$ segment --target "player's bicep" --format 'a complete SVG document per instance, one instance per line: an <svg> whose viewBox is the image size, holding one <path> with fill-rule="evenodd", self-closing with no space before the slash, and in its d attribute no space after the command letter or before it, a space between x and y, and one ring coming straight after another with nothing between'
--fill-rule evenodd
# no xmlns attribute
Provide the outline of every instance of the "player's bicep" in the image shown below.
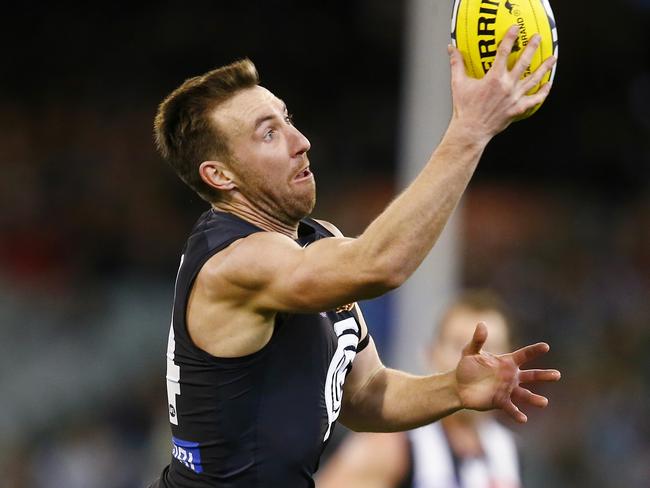
<svg viewBox="0 0 650 488"><path fill-rule="evenodd" d="M276 275L275 286L269 287L269 292L265 298L271 299L271 308L292 311L320 311L332 309L360 300L376 297L388 291L384 278L370 259L366 258L356 239L344 236L338 228L329 222L321 220L316 221L332 233L333 237L321 239L304 248L300 266L292 268L290 273L280 273ZM360 310L356 307L363 337L368 332Z"/></svg>
<svg viewBox="0 0 650 488"><path fill-rule="evenodd" d="M219 265L214 267L215 282L221 283L221 292L226 291L253 309L275 311L300 312L314 312L332 309L360 298L372 296L371 278L356 270L352 263L358 260L355 255L354 239L338 237L322 239L303 249L295 241L278 233L264 232L251 235L235 243L221 259Z"/></svg>

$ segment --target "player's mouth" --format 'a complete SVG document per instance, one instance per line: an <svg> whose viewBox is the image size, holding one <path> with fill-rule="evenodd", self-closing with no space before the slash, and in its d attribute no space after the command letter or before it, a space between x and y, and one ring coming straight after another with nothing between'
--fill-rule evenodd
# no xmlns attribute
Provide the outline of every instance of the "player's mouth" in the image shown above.
<svg viewBox="0 0 650 488"><path fill-rule="evenodd" d="M310 170L309 171L309 166L307 166L294 177L293 181L301 181L309 179L313 177L313 176Z"/></svg>

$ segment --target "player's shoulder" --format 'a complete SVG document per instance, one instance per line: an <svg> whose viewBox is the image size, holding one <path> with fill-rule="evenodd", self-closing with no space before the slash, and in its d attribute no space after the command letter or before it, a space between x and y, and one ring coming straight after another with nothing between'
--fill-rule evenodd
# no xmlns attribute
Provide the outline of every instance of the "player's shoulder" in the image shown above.
<svg viewBox="0 0 650 488"><path fill-rule="evenodd" d="M277 232L264 231L251 234L235 241L221 251L210 257L204 264L200 272L200 278L203 282L220 284L224 281L233 283L242 282L253 288L258 284L265 282L268 274L273 272L274 268L286 261L287 255L300 250L300 246L292 238Z"/></svg>

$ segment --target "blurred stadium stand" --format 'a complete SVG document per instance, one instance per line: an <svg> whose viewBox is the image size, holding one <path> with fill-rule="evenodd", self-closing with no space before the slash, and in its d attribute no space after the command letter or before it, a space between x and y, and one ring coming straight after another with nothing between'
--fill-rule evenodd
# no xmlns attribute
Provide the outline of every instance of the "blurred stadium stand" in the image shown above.
<svg viewBox="0 0 650 488"><path fill-rule="evenodd" d="M174 274L185 235L204 204L180 184L154 153L150 126L158 101L182 80L247 54L258 64L264 84L283 97L312 143L311 158L319 186L317 214L336 223L349 235L357 234L393 197L398 124L403 13L399 1L343 0L318 5L295 1L242 4L200 1L190 4L143 4L129 7L112 4L75 9L51 5L6 12L7 25L0 34L7 51L0 80L0 350L0 471L7 488L136 488L153 478L169 459L164 388L164 359ZM523 441L527 487L597 487L646 486L650 475L650 231L650 50L646 41L650 15L647 1L628 0L611 9L604 0L595 0L587 12L572 2L553 2L562 44L556 86L544 107L532 119L516 124L491 143L464 200L462 232L462 284L495 287L513 308L520 330L519 343L546 339L553 347L547 362L563 370L563 382L548 389L552 405L515 430ZM373 329L383 350L390 339L390 303L367 303ZM625 25L625 35L604 33L603 25Z"/></svg>

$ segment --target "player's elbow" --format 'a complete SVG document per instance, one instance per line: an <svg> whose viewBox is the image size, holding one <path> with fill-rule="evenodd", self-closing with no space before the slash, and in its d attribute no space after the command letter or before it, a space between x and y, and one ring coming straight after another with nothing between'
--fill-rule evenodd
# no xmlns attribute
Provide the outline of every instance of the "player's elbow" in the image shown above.
<svg viewBox="0 0 650 488"><path fill-rule="evenodd" d="M382 295L395 289L402 285L405 280L401 273L386 269L372 269L365 274L363 279L360 281L360 285L363 291L362 294L365 297L370 298Z"/></svg>
<svg viewBox="0 0 650 488"><path fill-rule="evenodd" d="M405 283L409 276L409 274L405 272L403 268L393 269L388 273L386 281L386 286L391 290L395 289L401 286Z"/></svg>
<svg viewBox="0 0 650 488"><path fill-rule="evenodd" d="M399 287L407 280L412 271L409 261L399 254L383 249L379 249L372 247L366 250L360 257L360 261L364 264L365 274L369 282L370 282L384 293Z"/></svg>
<svg viewBox="0 0 650 488"><path fill-rule="evenodd" d="M346 265L342 267L351 275L362 289L364 295L377 296L387 293L402 285L409 276L409 264L397 253L392 250L385 249L362 236L345 244L346 255L343 261Z"/></svg>
<svg viewBox="0 0 650 488"><path fill-rule="evenodd" d="M403 266L399 266L395 261L386 261L378 265L375 279L378 286L382 287L386 292L391 291L399 287L407 280L409 275L405 270Z"/></svg>

